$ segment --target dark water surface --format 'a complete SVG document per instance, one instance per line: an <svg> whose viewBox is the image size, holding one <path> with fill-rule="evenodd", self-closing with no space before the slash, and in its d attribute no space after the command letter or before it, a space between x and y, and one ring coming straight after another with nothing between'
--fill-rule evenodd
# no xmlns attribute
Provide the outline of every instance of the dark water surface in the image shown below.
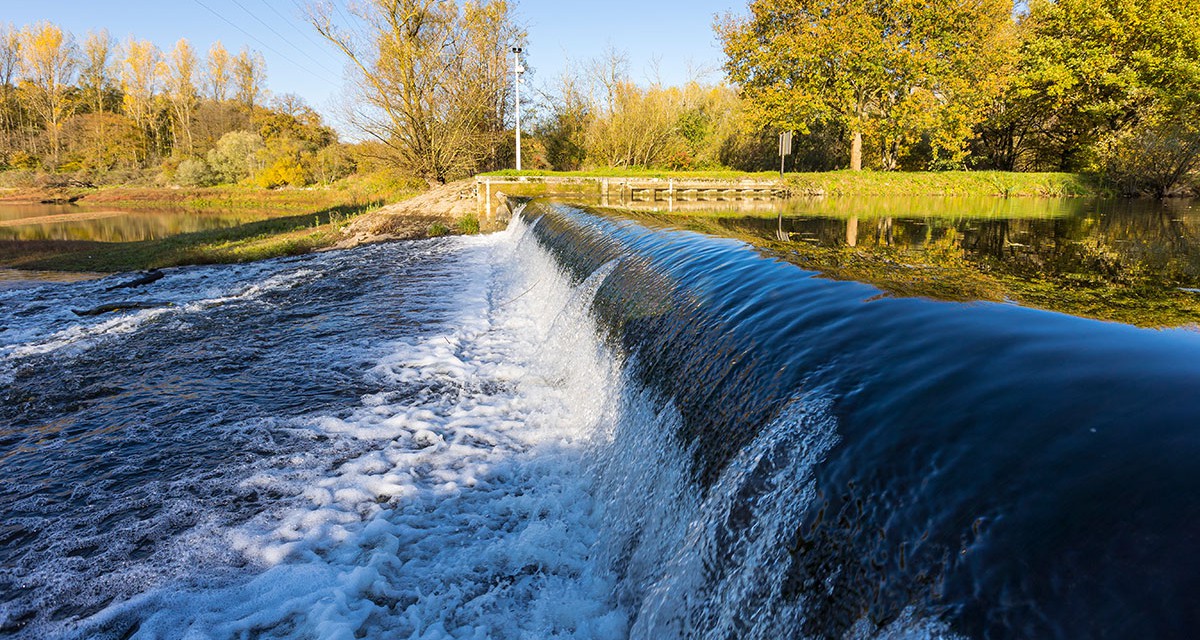
<svg viewBox="0 0 1200 640"><path fill-rule="evenodd" d="M967 637L1189 637L1200 625L1200 553L1200 394L1200 334L1183 331L1154 332L1007 305L882 298L869 286L805 276L790 264L767 260L733 242L676 232L651 232L638 225L563 208L529 208L525 216L544 215L535 233L565 264L583 274L615 258L623 261L599 292L596 309L616 345L629 354L636 378L678 408L680 421L671 437L692 456L691 472L701 490L716 491L730 474L746 474L742 455L776 437L775 426L794 403L828 404L838 443L811 460L811 497L785 513L756 509L779 486L768 464L745 476L735 499L716 519L718 544L706 562L708 584L742 564L740 545L766 526L786 552L756 566L762 589L743 602L738 635L840 637L862 627L880 629L914 615L940 618ZM701 628L720 628L724 594L701 587L684 600ZM784 220L791 232L819 236L837 225L834 221ZM1110 219L1093 225L1154 230L1188 227ZM892 226L903 239L921 224L906 222ZM1026 226L1051 233L1063 223L1049 221ZM803 492L807 478L797 471L790 491ZM782 602L799 608L790 620ZM1125 245L1131 255L1152 253ZM1087 224L1068 220L1066 231Z"/></svg>

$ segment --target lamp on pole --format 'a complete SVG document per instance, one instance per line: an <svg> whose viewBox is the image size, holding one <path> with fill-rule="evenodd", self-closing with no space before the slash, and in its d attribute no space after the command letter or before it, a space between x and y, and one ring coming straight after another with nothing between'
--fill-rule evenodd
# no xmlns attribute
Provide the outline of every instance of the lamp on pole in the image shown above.
<svg viewBox="0 0 1200 640"><path fill-rule="evenodd" d="M525 70L520 61L520 55L523 51L521 47L515 46L511 48L514 55L514 76L516 116L516 168L519 172L522 168L521 155L521 114L520 87L521 77Z"/></svg>

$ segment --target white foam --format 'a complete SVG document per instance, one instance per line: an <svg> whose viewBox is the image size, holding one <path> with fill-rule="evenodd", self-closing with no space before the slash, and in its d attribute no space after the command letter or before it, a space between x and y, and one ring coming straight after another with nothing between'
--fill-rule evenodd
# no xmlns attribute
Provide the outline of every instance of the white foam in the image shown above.
<svg viewBox="0 0 1200 640"><path fill-rule="evenodd" d="M239 491L271 494L273 507L234 528L199 527L176 543L176 553L212 558L195 550L206 545L234 551L245 567L200 566L190 581L160 587L110 607L75 629L80 637L189 638L673 638L778 637L794 635L803 605L778 597L786 571L788 534L813 496L813 469L838 439L826 397L799 397L732 462L705 495L692 482L691 456L673 436L681 418L672 404L633 383L629 369L603 346L589 313L591 299L616 264L606 265L575 287L518 219L507 234L445 241L451 255L444 272L405 291L430 313L419 335L400 337L366 375L383 387L350 411L307 417L286 426L312 435L313 449L273 460L236 479ZM908 615L882 630L860 623L850 637L944 637L944 626ZM731 513L746 506L751 516L741 531L725 529ZM753 504L741 504L748 486L756 487ZM708 569L717 563L724 568L717 578Z"/></svg>
<svg viewBox="0 0 1200 640"><path fill-rule="evenodd" d="M147 324L168 316L182 315L233 302L256 301L271 292L289 289L321 276L321 272L315 269L296 269L244 285L244 280L269 267L264 264L252 267L230 268L226 274L213 269L195 270L169 270L172 280L183 280L159 295L152 295L150 291L129 292L118 295L103 291L100 283L88 283L72 290L74 297L49 299L47 306L59 307L53 312L36 314L23 324L6 328L0 348L0 383L11 382L14 370L24 358L52 355L61 358L78 356L104 341L133 333ZM155 308L118 312L90 318L77 316L70 308L106 300L142 302L152 298L163 306ZM79 289L95 297L86 302L79 299ZM215 275L211 284L196 277ZM68 288L58 286L44 290L64 290Z"/></svg>
<svg viewBox="0 0 1200 640"><path fill-rule="evenodd" d="M353 454L333 463L318 456L299 456L241 480L241 489L268 490L283 496L276 508L223 535L225 542L249 560L257 573L231 585L161 589L109 608L80 628L84 633L124 633L125 620L141 619L136 637L234 637L254 631L264 637L533 637L616 638L626 634L627 617L613 599L615 576L594 558L598 535L586 458L617 368L589 330L576 332L571 350L546 349L555 320L586 328L589 299L611 268L574 290L546 255L531 251L516 262L496 260L511 255L521 236L519 224L512 232L489 238L463 239L453 265L455 290L437 292L452 299L454 313L441 330L399 341L368 375L387 383L391 390L365 397L361 407L348 415L312 417L302 425L326 438L359 443Z"/></svg>

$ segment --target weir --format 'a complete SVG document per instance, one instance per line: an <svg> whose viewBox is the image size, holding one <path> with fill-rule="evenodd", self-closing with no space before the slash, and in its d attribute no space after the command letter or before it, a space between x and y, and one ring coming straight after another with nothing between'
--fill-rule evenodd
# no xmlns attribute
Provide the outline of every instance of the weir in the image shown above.
<svg viewBox="0 0 1200 640"><path fill-rule="evenodd" d="M735 240L635 222L616 213L536 200L515 204L513 224L501 234L385 244L236 266L169 269L150 286L120 293L119 301L170 303L93 317L70 312L110 302L123 278L0 291L0 473L14 481L0 484L0 631L15 638L302 637L822 638L1189 637L1197 626L1200 435L1200 341L1192 330L1149 331L1009 305L889 297L870 285L826 278Z"/></svg>
<svg viewBox="0 0 1200 640"><path fill-rule="evenodd" d="M562 198L605 206L675 210L676 205L724 203L736 203L740 208L766 204L789 196L789 188L781 182L773 180L747 180L687 179L668 178L523 176L519 177L477 176L475 180L480 213L490 219L495 211L501 211L503 204L498 195L529 197Z"/></svg>
<svg viewBox="0 0 1200 640"><path fill-rule="evenodd" d="M653 232L630 221L537 201L523 211L541 245L578 278L613 260L621 261L599 290L593 311L609 343L625 357L630 376L652 398L663 444L687 453L687 477L704 500L691 520L700 537L675 549L677 564L639 577L648 587L634 628L648 637L675 637L752 637L874 635L894 625L919 627L933 635L940 624L967 637L1183 637L1200 622L1200 613L1184 604L1197 594L1198 562L1190 551L1200 524L1197 420L1200 416L1200 342L1193 331L1148 331L1001 304L960 304L882 297L870 286L824 279L730 241L678 231Z"/></svg>

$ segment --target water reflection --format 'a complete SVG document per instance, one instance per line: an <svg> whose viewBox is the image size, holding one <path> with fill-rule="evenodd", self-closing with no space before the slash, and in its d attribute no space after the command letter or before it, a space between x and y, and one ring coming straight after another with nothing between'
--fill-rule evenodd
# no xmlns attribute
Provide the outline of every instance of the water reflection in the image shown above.
<svg viewBox="0 0 1200 640"><path fill-rule="evenodd" d="M1200 211L1189 201L1106 201L1065 199L933 198L841 198L787 202L770 212L700 211L689 213L624 212L654 225L678 227L744 239L798 264L833 277L869 282L897 295L915 295L954 300L1006 300L1041 308L1149 327L1194 325L1200 321Z"/></svg>
<svg viewBox="0 0 1200 640"><path fill-rule="evenodd" d="M242 211L197 211L177 208L129 209L67 205L14 205L0 204L0 240L19 241L44 241L48 240L69 241L128 242L158 239L180 234L231 227L268 218L270 212Z"/></svg>

